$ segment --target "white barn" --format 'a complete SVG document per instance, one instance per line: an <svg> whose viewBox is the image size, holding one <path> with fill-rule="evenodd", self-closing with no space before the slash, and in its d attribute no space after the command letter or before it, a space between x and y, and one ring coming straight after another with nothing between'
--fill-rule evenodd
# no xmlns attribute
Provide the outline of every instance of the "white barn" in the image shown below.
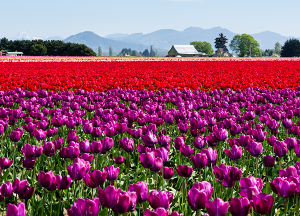
<svg viewBox="0 0 300 216"><path fill-rule="evenodd" d="M173 45L168 53L168 57L201 57L208 56L204 53L200 52L197 51L193 45Z"/></svg>

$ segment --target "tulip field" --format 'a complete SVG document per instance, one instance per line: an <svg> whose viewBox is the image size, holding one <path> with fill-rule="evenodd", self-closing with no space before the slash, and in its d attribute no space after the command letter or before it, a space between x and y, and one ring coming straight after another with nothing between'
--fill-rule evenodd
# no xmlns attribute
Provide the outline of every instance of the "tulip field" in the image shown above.
<svg viewBox="0 0 300 216"><path fill-rule="evenodd" d="M299 216L300 176L300 58L179 58L31 57L19 57L0 57L0 180L0 215L13 216L57 216L61 215L78 216L112 216L116 215L149 216L241 216L280 215Z"/></svg>

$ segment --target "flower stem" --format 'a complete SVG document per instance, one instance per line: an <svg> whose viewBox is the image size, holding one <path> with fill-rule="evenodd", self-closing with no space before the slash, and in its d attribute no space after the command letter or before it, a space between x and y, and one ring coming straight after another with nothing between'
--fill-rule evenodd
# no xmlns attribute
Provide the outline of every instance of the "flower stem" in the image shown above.
<svg viewBox="0 0 300 216"><path fill-rule="evenodd" d="M77 184L76 186L76 181L74 181L74 193L73 202L75 202L75 198L76 188Z"/></svg>
<svg viewBox="0 0 300 216"><path fill-rule="evenodd" d="M52 205L53 201L52 203L53 197L53 190L51 193L51 203L50 212L50 216L52 216Z"/></svg>
<svg viewBox="0 0 300 216"><path fill-rule="evenodd" d="M256 157L256 164L255 177L258 178L257 176L258 162L258 157Z"/></svg>
<svg viewBox="0 0 300 216"><path fill-rule="evenodd" d="M286 198L284 208L285 208L285 212L284 210L285 213L285 216L287 215L287 211L288 203L288 198Z"/></svg>
<svg viewBox="0 0 300 216"><path fill-rule="evenodd" d="M43 205L42 212L41 216L43 216L44 211L45 197L46 189L44 187L44 192L43 201Z"/></svg>
<svg viewBox="0 0 300 216"><path fill-rule="evenodd" d="M150 180L151 182L150 178L151 172L149 167L149 186L148 186L150 190Z"/></svg>
<svg viewBox="0 0 300 216"><path fill-rule="evenodd" d="M63 194L63 190L61 190L61 194L59 202L58 211L58 212L57 216L59 216L59 214L61 203L62 198Z"/></svg>
<svg viewBox="0 0 300 216"><path fill-rule="evenodd" d="M280 168L281 170L282 162L282 157L280 157Z"/></svg>
<svg viewBox="0 0 300 216"><path fill-rule="evenodd" d="M13 160L13 179L17 178L16 177L15 164L15 152L16 146L16 142L14 142L14 147Z"/></svg>

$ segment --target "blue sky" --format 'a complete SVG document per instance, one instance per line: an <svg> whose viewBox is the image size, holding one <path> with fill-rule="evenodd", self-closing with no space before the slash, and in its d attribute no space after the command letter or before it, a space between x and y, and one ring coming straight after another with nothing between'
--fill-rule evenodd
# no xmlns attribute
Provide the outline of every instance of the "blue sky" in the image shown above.
<svg viewBox="0 0 300 216"><path fill-rule="evenodd" d="M273 31L285 36L289 36L300 37L299 16L300 0L252 0L248 1L242 0L137 0L53 0L16 0L12 1L8 0L1 0L0 38L4 37L15 37L19 32L28 31L32 36L41 37L60 36L64 38L77 33L85 31L92 31L101 36L116 33L147 33L162 29L173 29L181 31L189 27L199 27L207 29L219 26L236 33L246 33L250 34L265 31Z"/></svg>

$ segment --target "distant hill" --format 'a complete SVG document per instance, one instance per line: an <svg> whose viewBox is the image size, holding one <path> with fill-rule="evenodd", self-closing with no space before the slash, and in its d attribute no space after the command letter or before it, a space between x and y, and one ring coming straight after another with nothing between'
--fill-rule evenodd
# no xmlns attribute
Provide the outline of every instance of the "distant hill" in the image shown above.
<svg viewBox="0 0 300 216"><path fill-rule="evenodd" d="M59 36L54 36L52 37L48 37L43 40L63 40L63 38Z"/></svg>
<svg viewBox="0 0 300 216"><path fill-rule="evenodd" d="M206 41L212 44L214 49L214 39L219 36L220 33L223 33L228 39L228 44L237 33L232 32L227 29L219 27L215 27L210 29L204 29L197 27L190 27L182 31L180 31L169 29L164 29L152 32L147 34L137 33L124 37L115 37L114 40L130 43L141 43L147 45L147 46L154 45L155 48L160 48L169 50L172 45L186 45L193 41ZM291 37L282 36L280 34L268 31L263 32L254 34L251 35L260 43L260 49L273 49L276 42L278 42L283 45L285 41Z"/></svg>
<svg viewBox="0 0 300 216"><path fill-rule="evenodd" d="M114 55L119 53L123 48L130 48L134 50L140 51L141 48L141 44L139 44L131 42L126 42L114 40L102 37L90 31L84 31L86 32L79 33L75 35L73 35L65 39L64 42L70 42L75 43L84 44L91 48L96 52L97 52L98 46L101 46L103 52L108 52L110 45L114 51ZM144 48L147 46L143 45L142 45Z"/></svg>
<svg viewBox="0 0 300 216"><path fill-rule="evenodd" d="M116 38L120 38L125 37L130 35L128 34L117 33L115 34L110 34L104 37L107 38L113 39Z"/></svg>

